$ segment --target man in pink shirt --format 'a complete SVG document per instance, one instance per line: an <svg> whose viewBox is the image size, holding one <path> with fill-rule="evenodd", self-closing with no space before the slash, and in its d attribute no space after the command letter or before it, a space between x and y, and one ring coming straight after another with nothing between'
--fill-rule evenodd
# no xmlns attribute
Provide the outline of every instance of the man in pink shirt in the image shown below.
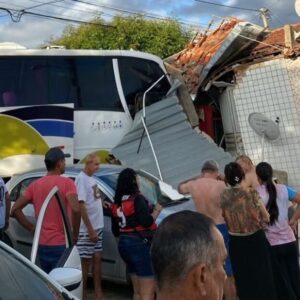
<svg viewBox="0 0 300 300"><path fill-rule="evenodd" d="M27 219L22 210L27 204L32 203L34 207L36 219L37 218L45 199L52 188L57 185L68 214L71 219L72 223L74 242L77 242L80 223L80 211L75 183L69 178L59 176L65 172L65 155L60 148L56 147L49 149L45 156L45 163L47 170L47 175L32 182L21 196L15 203L10 214L16 218L23 227L32 232L35 230L35 226ZM39 245L38 253L42 269L48 273L55 267L65 248L65 237L63 221L60 209L56 200L52 200L48 206L42 226Z"/></svg>

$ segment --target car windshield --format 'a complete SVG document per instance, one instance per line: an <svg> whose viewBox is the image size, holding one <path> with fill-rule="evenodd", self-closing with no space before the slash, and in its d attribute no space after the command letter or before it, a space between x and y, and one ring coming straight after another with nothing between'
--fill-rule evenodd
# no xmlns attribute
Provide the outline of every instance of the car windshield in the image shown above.
<svg viewBox="0 0 300 300"><path fill-rule="evenodd" d="M153 178L152 178L140 173L137 173L140 191L147 199L151 204L155 205L157 202L164 206L174 205L180 203L180 202L188 200L188 198L184 198L184 197L181 199L176 201L172 200L168 197L167 196L162 194L158 185L158 181ZM115 191L119 174L120 173L113 173L109 174L104 174L102 175L100 174L96 176L101 180L107 185L114 191Z"/></svg>
<svg viewBox="0 0 300 300"><path fill-rule="evenodd" d="M158 187L156 182L147 178L148 177L146 177L139 174L137 175L139 184L140 191L146 198L151 204L156 204L158 200L158 195L159 195L158 191ZM108 185L114 191L115 191L117 183L118 175L120 174L116 173L111 173L113 174L98 175L99 180L100 179Z"/></svg>
<svg viewBox="0 0 300 300"><path fill-rule="evenodd" d="M1 269L0 273L1 299L35 299L52 300L69 299L69 297L65 298L53 285L46 281L46 279L37 272L30 268L15 256L11 253L0 247L0 261Z"/></svg>

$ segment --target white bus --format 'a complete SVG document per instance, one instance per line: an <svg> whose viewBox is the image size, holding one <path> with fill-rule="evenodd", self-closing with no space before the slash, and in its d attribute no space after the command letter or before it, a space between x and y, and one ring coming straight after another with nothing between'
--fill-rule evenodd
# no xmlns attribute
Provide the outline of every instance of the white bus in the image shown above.
<svg viewBox="0 0 300 300"><path fill-rule="evenodd" d="M109 50L24 49L9 49L0 45L0 176L8 177L12 174L42 166L44 154L49 147L59 146L72 155L68 163L81 161L88 153L98 151L104 161L111 150L130 129L135 114L141 107L141 103L144 92L156 81L161 77L167 75L147 93L146 106L162 99L170 88L170 83L162 60L154 55L133 51Z"/></svg>

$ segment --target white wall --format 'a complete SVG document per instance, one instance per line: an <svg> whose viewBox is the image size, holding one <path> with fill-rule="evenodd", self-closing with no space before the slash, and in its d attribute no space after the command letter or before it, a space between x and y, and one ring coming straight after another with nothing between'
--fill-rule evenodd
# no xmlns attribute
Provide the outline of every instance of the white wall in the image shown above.
<svg viewBox="0 0 300 300"><path fill-rule="evenodd" d="M300 59L292 60L282 58L253 65L248 68L241 70L236 70L237 74L237 83L233 91L238 117L245 153L251 157L256 164L261 161L261 137L255 133L248 123L248 117L250 113L255 112L261 113L274 121L276 117L280 118L279 126L281 135L280 139L275 142L265 142L264 156L264 160L268 162L276 169L284 170L288 172L289 180L289 184L300 190L300 103L300 90L299 86L300 76Z"/></svg>

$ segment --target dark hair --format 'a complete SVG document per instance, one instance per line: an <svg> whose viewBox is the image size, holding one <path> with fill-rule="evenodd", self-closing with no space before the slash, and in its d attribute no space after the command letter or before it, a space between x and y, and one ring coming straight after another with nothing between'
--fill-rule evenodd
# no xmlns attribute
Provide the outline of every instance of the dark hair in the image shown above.
<svg viewBox="0 0 300 300"><path fill-rule="evenodd" d="M51 171L55 170L56 167L59 161L58 159L58 161L46 160L46 159L44 160L47 171Z"/></svg>
<svg viewBox="0 0 300 300"><path fill-rule="evenodd" d="M212 266L216 263L218 255L217 239L213 232L214 224L210 218L200 213L185 210L167 216L160 224L153 238L151 249L151 256L154 273L159 289L166 288L172 288L185 278L193 267L200 263Z"/></svg>
<svg viewBox="0 0 300 300"><path fill-rule="evenodd" d="M269 198L266 207L270 215L270 224L273 225L278 219L279 211L276 199L277 199L277 192L276 187L273 182L273 170L271 166L271 165L266 162L260 162L256 167L256 173L258 177L266 186L267 192L268 190Z"/></svg>
<svg viewBox="0 0 300 300"><path fill-rule="evenodd" d="M235 162L231 162L225 166L224 172L225 176L225 182L229 184L230 186L234 186L238 184L245 178L245 174L242 168L239 164Z"/></svg>
<svg viewBox="0 0 300 300"><path fill-rule="evenodd" d="M121 205L123 195L135 195L139 190L136 178L136 173L133 169L129 168L126 168L120 172L117 182L115 195L114 200L117 205Z"/></svg>

